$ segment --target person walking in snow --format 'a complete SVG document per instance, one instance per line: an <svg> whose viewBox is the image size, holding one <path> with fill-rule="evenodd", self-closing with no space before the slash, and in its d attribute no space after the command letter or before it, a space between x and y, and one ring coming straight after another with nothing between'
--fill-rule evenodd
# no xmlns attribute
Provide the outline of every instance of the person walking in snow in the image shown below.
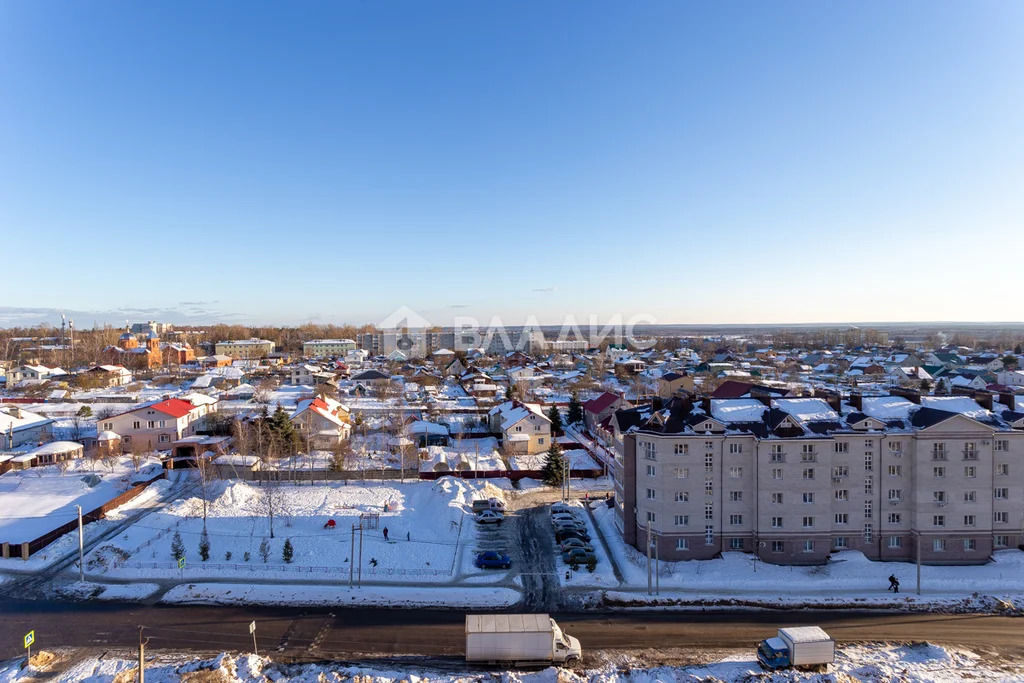
<svg viewBox="0 0 1024 683"><path fill-rule="evenodd" d="M383 527L383 536L385 541L388 541L388 534L389 532L387 527Z"/></svg>
<svg viewBox="0 0 1024 683"><path fill-rule="evenodd" d="M899 591L899 584L898 580L894 575L890 575L889 580L889 586L887 590L898 593Z"/></svg>

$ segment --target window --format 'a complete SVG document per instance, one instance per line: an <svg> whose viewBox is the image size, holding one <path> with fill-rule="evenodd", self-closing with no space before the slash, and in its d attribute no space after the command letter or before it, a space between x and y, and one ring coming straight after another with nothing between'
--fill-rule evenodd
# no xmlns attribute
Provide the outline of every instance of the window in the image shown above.
<svg viewBox="0 0 1024 683"><path fill-rule="evenodd" d="M705 503L705 520L713 520L714 516L713 503Z"/></svg>
<svg viewBox="0 0 1024 683"><path fill-rule="evenodd" d="M994 450L998 452L1009 451L1009 440L994 440Z"/></svg>
<svg viewBox="0 0 1024 683"><path fill-rule="evenodd" d="M810 540L805 540L803 543L803 552L814 552L814 541Z"/></svg>
<svg viewBox="0 0 1024 683"><path fill-rule="evenodd" d="M113 423L109 422L105 422L103 428L104 430L108 431L112 431L113 429Z"/></svg>
<svg viewBox="0 0 1024 683"><path fill-rule="evenodd" d="M159 437L159 442L163 442L165 443L169 441L169 435L165 434L160 434Z"/></svg>
<svg viewBox="0 0 1024 683"><path fill-rule="evenodd" d="M888 468L888 472L889 476L893 476L898 477L902 475L902 469L900 465L890 465Z"/></svg>
<svg viewBox="0 0 1024 683"><path fill-rule="evenodd" d="M139 421L134 421L133 424L133 429L137 430L140 429L141 422Z"/></svg>
<svg viewBox="0 0 1024 683"><path fill-rule="evenodd" d="M968 552L977 550L977 544L976 539L963 539L963 550Z"/></svg>
<svg viewBox="0 0 1024 683"><path fill-rule="evenodd" d="M803 471L802 476L804 480L814 480L814 468L804 468Z"/></svg>
<svg viewBox="0 0 1024 683"><path fill-rule="evenodd" d="M865 494L869 495L872 494L873 488L873 477L869 476L865 478L865 484L864 488Z"/></svg>
<svg viewBox="0 0 1024 683"><path fill-rule="evenodd" d="M849 541L848 537L835 537L833 540L833 548L838 550L839 549L845 549L849 548Z"/></svg>
<svg viewBox="0 0 1024 683"><path fill-rule="evenodd" d="M945 527L945 515L933 515L933 526L938 527Z"/></svg>
<svg viewBox="0 0 1024 683"><path fill-rule="evenodd" d="M892 502L899 503L902 499L902 493L903 493L901 489L890 489L888 492L888 500Z"/></svg>
<svg viewBox="0 0 1024 683"><path fill-rule="evenodd" d="M783 446L779 444L772 444L770 452L770 462L775 463L781 463L785 462Z"/></svg>
<svg viewBox="0 0 1024 683"><path fill-rule="evenodd" d="M708 453L705 457L705 472L714 472L714 458L713 453Z"/></svg>
<svg viewBox="0 0 1024 683"><path fill-rule="evenodd" d="M708 524L705 528L705 545L714 545L714 527Z"/></svg>
<svg viewBox="0 0 1024 683"><path fill-rule="evenodd" d="M806 504L813 504L814 500L814 494L809 492L802 493L802 502Z"/></svg>
<svg viewBox="0 0 1024 683"><path fill-rule="evenodd" d="M772 468L772 480L783 480L783 468Z"/></svg>
<svg viewBox="0 0 1024 683"><path fill-rule="evenodd" d="M1009 476L1009 464L996 464L996 474L1000 476Z"/></svg>
<svg viewBox="0 0 1024 683"><path fill-rule="evenodd" d="M714 491L714 480L711 478L706 478L705 483L705 491L706 495L713 495Z"/></svg>
<svg viewBox="0 0 1024 683"><path fill-rule="evenodd" d="M688 515L674 515L674 522L675 526L687 526L689 519Z"/></svg>
<svg viewBox="0 0 1024 683"><path fill-rule="evenodd" d="M964 445L964 452L963 450L965 460L977 460L977 453L976 444L973 442L966 442Z"/></svg>
<svg viewBox="0 0 1024 683"><path fill-rule="evenodd" d="M891 454L902 454L902 442L896 441L888 441L888 448Z"/></svg>
<svg viewBox="0 0 1024 683"><path fill-rule="evenodd" d="M729 498L730 502L742 502L742 491L729 491Z"/></svg>
<svg viewBox="0 0 1024 683"><path fill-rule="evenodd" d="M743 538L730 538L729 545L730 549L735 550L743 550Z"/></svg>
<svg viewBox="0 0 1024 683"><path fill-rule="evenodd" d="M972 490L973 491L964 491L964 502L968 502L972 503L977 501L977 492Z"/></svg>
<svg viewBox="0 0 1024 683"><path fill-rule="evenodd" d="M887 539L887 544L888 548L893 549L898 549L902 547L902 537L894 536Z"/></svg>
<svg viewBox="0 0 1024 683"><path fill-rule="evenodd" d="M845 489L838 489L834 491L834 496L836 501L849 501L849 490Z"/></svg>
<svg viewBox="0 0 1024 683"><path fill-rule="evenodd" d="M688 444L674 444L674 454L679 455L683 455L688 454Z"/></svg>
<svg viewBox="0 0 1024 683"><path fill-rule="evenodd" d="M802 522L803 528L813 528L814 524L814 516L804 516Z"/></svg>
<svg viewBox="0 0 1024 683"><path fill-rule="evenodd" d="M128 435L123 437L122 442L126 445L127 445L131 444L132 440L131 436L129 435Z"/></svg>
<svg viewBox="0 0 1024 683"><path fill-rule="evenodd" d="M783 504L784 498L784 494L780 492L771 494L771 500L773 504Z"/></svg>
<svg viewBox="0 0 1024 683"><path fill-rule="evenodd" d="M771 519L771 528L783 528L783 518L780 516L772 516Z"/></svg>
<svg viewBox="0 0 1024 683"><path fill-rule="evenodd" d="M676 542L676 550L688 550L689 546L688 539L684 538L678 538Z"/></svg>
<svg viewBox="0 0 1024 683"><path fill-rule="evenodd" d="M933 552L944 552L946 549L946 539L933 539Z"/></svg>
<svg viewBox="0 0 1024 683"><path fill-rule="evenodd" d="M888 518L888 522L891 524L901 524L901 513L889 513Z"/></svg>
<svg viewBox="0 0 1024 683"><path fill-rule="evenodd" d="M843 454L848 453L848 448L849 446L848 442L834 442L834 452L838 454Z"/></svg>
<svg viewBox="0 0 1024 683"><path fill-rule="evenodd" d="M835 524L839 525L840 524L849 524L849 517L848 513L836 513L834 517Z"/></svg>
<svg viewBox="0 0 1024 683"><path fill-rule="evenodd" d="M731 478L742 478L743 469L742 467L731 467L729 473Z"/></svg>
<svg viewBox="0 0 1024 683"><path fill-rule="evenodd" d="M729 517L729 521L730 525L743 525L743 516L739 514L731 514Z"/></svg>
<svg viewBox="0 0 1024 683"><path fill-rule="evenodd" d="M542 437L540 438L538 438L538 445L543 445L544 443L544 438Z"/></svg>
<svg viewBox="0 0 1024 683"><path fill-rule="evenodd" d="M688 492L675 492L675 502L689 502L689 496Z"/></svg>
<svg viewBox="0 0 1024 683"><path fill-rule="evenodd" d="M994 488L994 498L997 500L1004 500L1008 499L1009 495L1008 496L1009 488Z"/></svg>
<svg viewBox="0 0 1024 683"><path fill-rule="evenodd" d="M731 454L735 454L742 453L742 444L738 443L731 443L729 451Z"/></svg>
<svg viewBox="0 0 1024 683"><path fill-rule="evenodd" d="M656 467L653 465L647 465L646 468L646 472L647 476L652 477L656 476Z"/></svg>
<svg viewBox="0 0 1024 683"><path fill-rule="evenodd" d="M869 453L866 453L864 463L865 461L865 471L869 472L873 470L873 454Z"/></svg>
<svg viewBox="0 0 1024 683"><path fill-rule="evenodd" d="M648 500L655 500L656 498L656 491L653 489L648 488L647 490L646 488L646 496Z"/></svg>
<svg viewBox="0 0 1024 683"><path fill-rule="evenodd" d="M833 467L833 472L832 476L838 478L845 477L849 476L849 466L838 465Z"/></svg>
<svg viewBox="0 0 1024 683"><path fill-rule="evenodd" d="M963 525L966 527L974 527L976 524L976 519L975 515L965 515L963 519Z"/></svg>
<svg viewBox="0 0 1024 683"><path fill-rule="evenodd" d="M646 519L648 523L655 523L656 521L656 515L654 512L648 511L646 514Z"/></svg>
<svg viewBox="0 0 1024 683"><path fill-rule="evenodd" d="M995 535L994 538L994 543L995 547L1007 547L1009 543L1009 537L1005 535Z"/></svg>
<svg viewBox="0 0 1024 683"><path fill-rule="evenodd" d="M648 460L656 460L656 455L655 444L652 442L642 442L644 458Z"/></svg>
<svg viewBox="0 0 1024 683"><path fill-rule="evenodd" d="M977 474L977 468L974 466L965 466L964 471L964 476L967 478L976 478Z"/></svg>
<svg viewBox="0 0 1024 683"><path fill-rule="evenodd" d="M682 468L675 468L676 478L681 479L685 479L689 478L689 468L684 467Z"/></svg>
<svg viewBox="0 0 1024 683"><path fill-rule="evenodd" d="M873 441L870 439L866 439L864 442L864 447L869 453L873 448Z"/></svg>
<svg viewBox="0 0 1024 683"><path fill-rule="evenodd" d="M873 527L871 523L865 523L863 527L864 543L871 543L873 536Z"/></svg>
<svg viewBox="0 0 1024 683"><path fill-rule="evenodd" d="M940 504L944 504L947 502L946 493L945 491L933 491L933 502Z"/></svg>
<svg viewBox="0 0 1024 683"><path fill-rule="evenodd" d="M873 516L873 505L872 501L866 501L864 507L864 517L867 519L871 519Z"/></svg>
<svg viewBox="0 0 1024 683"><path fill-rule="evenodd" d="M784 552L784 541L772 541L772 553L780 553Z"/></svg>
<svg viewBox="0 0 1024 683"><path fill-rule="evenodd" d="M710 441L705 441L704 444L706 450L711 452L714 448L714 442ZM705 425L705 429L710 429L710 424L706 423Z"/></svg>
<svg viewBox="0 0 1024 683"><path fill-rule="evenodd" d="M815 448L813 444L802 444L801 449L801 462L812 462L816 461L816 455Z"/></svg>
<svg viewBox="0 0 1024 683"><path fill-rule="evenodd" d="M932 450L932 460L947 460L946 448L944 443L934 443Z"/></svg>
<svg viewBox="0 0 1024 683"><path fill-rule="evenodd" d="M933 467L933 477L938 478L944 478L946 469L944 466L939 466L937 467Z"/></svg>
<svg viewBox="0 0 1024 683"><path fill-rule="evenodd" d="M1004 511L997 511L993 513L993 521L996 523L1009 523L1008 512Z"/></svg>

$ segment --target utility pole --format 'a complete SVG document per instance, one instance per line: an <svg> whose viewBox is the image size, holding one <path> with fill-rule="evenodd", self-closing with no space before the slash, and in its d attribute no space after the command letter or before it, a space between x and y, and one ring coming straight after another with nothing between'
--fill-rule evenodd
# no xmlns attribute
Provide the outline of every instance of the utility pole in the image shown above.
<svg viewBox="0 0 1024 683"><path fill-rule="evenodd" d="M145 659L144 650L145 646L148 642L149 638L143 639L143 633L144 627L140 625L139 628L139 638L138 661L138 683L144 683L144 673Z"/></svg>
<svg viewBox="0 0 1024 683"><path fill-rule="evenodd" d="M646 538L647 572L648 595L652 595L652 567L651 562L652 558L651 553L651 529L650 522L648 521L646 530L647 534Z"/></svg>
<svg viewBox="0 0 1024 683"><path fill-rule="evenodd" d="M351 524L350 565L349 588L353 586L354 575L355 557L355 524Z"/></svg>
<svg viewBox="0 0 1024 683"><path fill-rule="evenodd" d="M358 578L358 584L361 589L362 560L363 534L363 528L362 523L360 523L359 530L359 555Z"/></svg>
<svg viewBox="0 0 1024 683"><path fill-rule="evenodd" d="M655 533L654 544L655 567L654 571L655 575L655 595L660 595L660 553L657 541L658 541L658 537Z"/></svg>
<svg viewBox="0 0 1024 683"><path fill-rule="evenodd" d="M256 636L256 623L254 619L250 624L250 632L252 636L253 640L253 646L254 654L258 657L258 650Z"/></svg>
<svg viewBox="0 0 1024 683"><path fill-rule="evenodd" d="M78 526L79 558L80 582L84 582L84 547L83 528L82 509L80 505L76 505L77 510Z"/></svg>
<svg viewBox="0 0 1024 683"><path fill-rule="evenodd" d="M917 536L916 553L916 591L917 595L921 596L921 535L919 530L916 535Z"/></svg>

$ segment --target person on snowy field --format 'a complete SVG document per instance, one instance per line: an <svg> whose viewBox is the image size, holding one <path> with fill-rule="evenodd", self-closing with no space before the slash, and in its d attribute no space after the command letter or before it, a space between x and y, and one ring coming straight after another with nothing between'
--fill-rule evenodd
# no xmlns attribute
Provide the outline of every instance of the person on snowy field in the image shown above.
<svg viewBox="0 0 1024 683"><path fill-rule="evenodd" d="M899 581L894 575L890 575L889 580L890 585L887 590L898 593L899 591Z"/></svg>
<svg viewBox="0 0 1024 683"><path fill-rule="evenodd" d="M383 536L385 541L388 541L388 528L384 526L383 531Z"/></svg>

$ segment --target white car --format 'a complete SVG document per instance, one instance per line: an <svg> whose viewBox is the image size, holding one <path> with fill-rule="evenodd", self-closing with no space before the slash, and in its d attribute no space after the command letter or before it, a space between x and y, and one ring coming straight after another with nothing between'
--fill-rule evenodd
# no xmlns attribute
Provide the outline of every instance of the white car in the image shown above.
<svg viewBox="0 0 1024 683"><path fill-rule="evenodd" d="M551 505L551 514L564 513L572 513L575 508L563 502L557 502Z"/></svg>
<svg viewBox="0 0 1024 683"><path fill-rule="evenodd" d="M501 524L504 516L500 513L493 510L485 510L477 514L476 519L477 523L485 524L492 523Z"/></svg>

